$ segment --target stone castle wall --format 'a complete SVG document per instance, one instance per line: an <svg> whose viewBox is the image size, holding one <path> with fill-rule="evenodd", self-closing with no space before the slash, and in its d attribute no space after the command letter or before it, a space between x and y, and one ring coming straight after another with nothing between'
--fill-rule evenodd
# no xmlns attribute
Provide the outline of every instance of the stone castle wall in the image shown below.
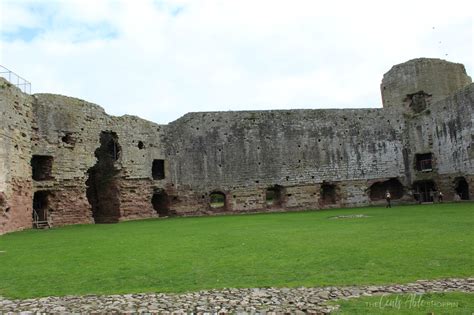
<svg viewBox="0 0 474 315"><path fill-rule="evenodd" d="M384 190L391 189L396 202L416 202L414 192L430 187L444 191L446 200L455 199L460 179L467 181L470 198L474 197L474 133L473 120L474 88L462 65L434 59L416 59L392 68L384 77L382 83L384 109L296 110L190 113L167 125L159 125L133 116L111 117L101 107L75 98L49 94L25 95L1 78L0 120L0 233L32 227L32 206L47 213L53 226L82 223L118 222L124 220L174 215L207 215L223 213L315 209L382 204ZM433 165L429 171L418 169L418 158L431 153ZM216 206L212 202L214 192L226 199Z"/></svg>
<svg viewBox="0 0 474 315"><path fill-rule="evenodd" d="M405 114L407 123L406 131L409 145L407 147L409 166L406 173L410 178L410 182L429 180L434 180L438 189L444 192L448 199L453 199L455 194L454 183L457 178L465 177L469 184L470 196L474 196L474 135L473 131L474 93L474 85L472 84L455 94L433 104L420 114ZM415 169L415 155L433 152L433 172L420 172Z"/></svg>
<svg viewBox="0 0 474 315"><path fill-rule="evenodd" d="M338 198L337 205L356 205L368 203L366 181L375 179L404 178L403 150L403 117L396 112L374 109L355 110L309 110L191 113L170 124L167 156L174 161L171 167L171 180L181 193L192 191L185 202L190 211L195 211L195 204L201 202L201 210L206 211L209 202L208 194L213 191L224 192L230 201L229 211L265 210L265 190L274 185L285 186L287 199L283 208L321 208L319 185L325 182L335 184L346 183L336 188L344 198Z"/></svg>
<svg viewBox="0 0 474 315"><path fill-rule="evenodd" d="M96 163L97 159L94 153L100 145L100 134L104 131L110 131L116 133L121 151L114 165L118 172L117 181L117 187L119 191L120 219L131 219L143 217L152 217L156 215L150 201L154 186L161 187L164 183L155 183L151 178L151 167L153 158L163 158L161 142L164 127L133 116L113 117L106 114L102 108L78 99L46 94L40 94L36 96L34 132L36 137L33 142L33 154L53 156L52 179L34 182L36 190L47 190L51 192L50 200L54 204L51 218L56 224L93 223L93 213L86 193L87 187L86 182L89 176L88 172ZM139 149L138 142L143 142L143 147Z"/></svg>
<svg viewBox="0 0 474 315"><path fill-rule="evenodd" d="M32 97L23 93L7 81L0 77L0 174L0 234L11 231L23 229L31 227L32 205L32 184L30 163L31 153L31 125L33 116L32 109Z"/></svg>

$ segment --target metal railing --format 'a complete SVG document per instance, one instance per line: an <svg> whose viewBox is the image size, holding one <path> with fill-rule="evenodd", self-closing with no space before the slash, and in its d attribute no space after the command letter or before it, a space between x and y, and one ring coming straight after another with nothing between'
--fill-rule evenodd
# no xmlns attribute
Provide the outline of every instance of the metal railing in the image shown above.
<svg viewBox="0 0 474 315"><path fill-rule="evenodd" d="M0 65L0 76L4 78L21 90L24 94L25 93L31 94L31 83L5 67Z"/></svg>
<svg viewBox="0 0 474 315"><path fill-rule="evenodd" d="M37 212L34 210L33 211L33 223L36 225L40 220L39 221L39 216Z"/></svg>
<svg viewBox="0 0 474 315"><path fill-rule="evenodd" d="M44 211L43 213L43 217L40 217L40 216L36 210L33 210L33 224L35 228L42 228L47 226L49 229L51 226L51 224L48 217L48 211Z"/></svg>

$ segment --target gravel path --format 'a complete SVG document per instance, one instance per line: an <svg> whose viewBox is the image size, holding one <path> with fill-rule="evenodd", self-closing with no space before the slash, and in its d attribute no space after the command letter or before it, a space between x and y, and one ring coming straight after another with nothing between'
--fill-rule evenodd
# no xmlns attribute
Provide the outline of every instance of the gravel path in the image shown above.
<svg viewBox="0 0 474 315"><path fill-rule="evenodd" d="M300 312L326 314L337 308L337 306L327 305L327 301L339 299L344 299L388 293L409 293L448 292L452 291L465 292L474 292L474 277L465 279L421 280L414 283L399 285L305 288L268 288L211 290L180 294L134 294L99 296L94 295L80 296L48 297L35 299L17 300L10 300L0 297L0 313L20 312L31 313L92 313L96 312L119 313L191 313L237 313L287 312L296 313Z"/></svg>

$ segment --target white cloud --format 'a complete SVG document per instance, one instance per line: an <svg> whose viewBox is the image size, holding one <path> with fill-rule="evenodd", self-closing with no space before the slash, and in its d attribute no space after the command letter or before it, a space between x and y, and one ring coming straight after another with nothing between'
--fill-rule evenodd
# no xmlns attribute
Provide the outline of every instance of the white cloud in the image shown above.
<svg viewBox="0 0 474 315"><path fill-rule="evenodd" d="M52 92L78 97L97 103L113 114L133 114L161 123L169 122L190 111L290 108L349 107L380 107L379 85L383 74L394 64L422 56L440 58L465 64L469 74L473 76L473 17L468 13L469 1L450 1L449 7L443 2L417 2L399 1L390 5L385 2L361 1L204 1L8 1L1 1L1 31L11 35L0 39L0 62L31 81L34 92ZM41 31L30 41L22 40L21 27L37 28Z"/></svg>

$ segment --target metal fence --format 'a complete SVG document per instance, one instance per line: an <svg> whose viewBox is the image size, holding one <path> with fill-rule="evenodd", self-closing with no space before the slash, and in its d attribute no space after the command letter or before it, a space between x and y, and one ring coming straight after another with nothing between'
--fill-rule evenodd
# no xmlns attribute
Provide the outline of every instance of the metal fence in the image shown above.
<svg viewBox="0 0 474 315"><path fill-rule="evenodd" d="M31 83L18 75L5 67L0 65L0 76L4 78L17 87L23 92L26 93L31 94Z"/></svg>

